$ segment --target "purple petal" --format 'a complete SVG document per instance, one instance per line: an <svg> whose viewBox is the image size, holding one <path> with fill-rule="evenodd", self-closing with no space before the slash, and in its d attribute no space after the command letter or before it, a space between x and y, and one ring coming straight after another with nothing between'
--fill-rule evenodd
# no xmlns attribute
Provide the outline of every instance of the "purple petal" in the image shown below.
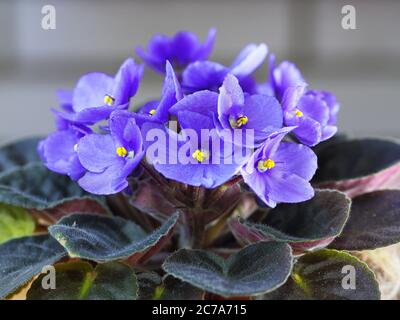
<svg viewBox="0 0 400 320"><path fill-rule="evenodd" d="M331 138L332 137L337 133L338 128L336 126L330 125L328 125L322 128L321 141L324 141Z"/></svg>
<svg viewBox="0 0 400 320"><path fill-rule="evenodd" d="M228 68L218 63L210 61L199 61L189 65L182 74L182 86L186 92L190 93L201 90L206 90L217 91L221 85L226 75L228 74L229 70Z"/></svg>
<svg viewBox="0 0 400 320"><path fill-rule="evenodd" d="M130 98L134 96L137 92L139 85L139 83L143 75L143 65L136 65L132 58L127 58L121 66L116 75L114 81L114 87L110 93L115 99L114 105L121 105L129 103Z"/></svg>
<svg viewBox="0 0 400 320"><path fill-rule="evenodd" d="M218 94L214 92L206 90L202 90L204 91L199 91L192 94L186 96L178 102L170 109L170 113L177 116L180 111L190 111L198 113L205 115L210 115L217 112Z"/></svg>
<svg viewBox="0 0 400 320"><path fill-rule="evenodd" d="M244 105L244 94L242 88L240 87L238 79L232 74L228 74L225 78L222 85L219 90L218 105L218 112L219 118L229 113L229 109L234 105Z"/></svg>
<svg viewBox="0 0 400 320"><path fill-rule="evenodd" d="M160 59L156 56L152 56L151 54L146 53L144 49L140 47L136 47L136 54L145 62L147 66L151 67L154 71L161 73L164 73L165 70L164 65L164 61L167 60Z"/></svg>
<svg viewBox="0 0 400 320"><path fill-rule="evenodd" d="M213 119L211 115L207 116L202 114L190 111L184 111L178 113L178 120L180 125L182 129L191 129L195 131L200 138L201 134L201 130L210 130L214 129L214 123Z"/></svg>
<svg viewBox="0 0 400 320"><path fill-rule="evenodd" d="M85 168L89 171L96 173L100 173L110 166L121 160L116 153L116 147L112 138L111 135L91 134L86 136L81 139L78 145L77 151L79 159L84 168Z"/></svg>
<svg viewBox="0 0 400 320"><path fill-rule="evenodd" d="M300 100L298 104L298 108L303 112L305 116L309 117L318 122L323 126L325 126L329 119L329 109L325 102L315 96L305 95Z"/></svg>
<svg viewBox="0 0 400 320"><path fill-rule="evenodd" d="M305 201L311 199L314 195L314 190L311 185L308 181L294 174L283 172L279 170L274 170L272 169L269 173L266 182L268 186L268 194L270 198L277 202L291 203L295 203Z"/></svg>
<svg viewBox="0 0 400 320"><path fill-rule="evenodd" d="M292 143L286 142L282 142L279 148L274 156L274 160L276 164L276 168L284 168L285 172L293 173L304 179L308 181L313 177L317 168L317 157L313 151L309 147L299 144Z"/></svg>
<svg viewBox="0 0 400 320"><path fill-rule="evenodd" d="M287 88L291 87L304 86L306 82L305 81L301 73L297 67L292 63L288 61L283 61L276 67L272 67L271 75L272 79L270 80L274 88L276 96L280 100L282 99L283 95Z"/></svg>
<svg viewBox="0 0 400 320"><path fill-rule="evenodd" d="M132 113L128 111L116 111L111 115L110 122L110 127L111 135L114 140L114 145L116 144L119 146L124 147L129 151L134 151L136 154L142 150L142 139L140 130L136 123Z"/></svg>
<svg viewBox="0 0 400 320"><path fill-rule="evenodd" d="M128 187L128 183L125 177L119 175L124 166L123 162L119 162L114 165L107 168L102 172L100 173L87 172L82 178L78 180L79 185L85 190L93 194L104 195L108 195L117 193L123 190Z"/></svg>
<svg viewBox="0 0 400 320"><path fill-rule="evenodd" d="M217 32L215 28L211 28L208 33L207 37L204 43L198 50L196 54L193 58L193 61L200 60L204 60L208 58L213 48L216 36L216 32Z"/></svg>
<svg viewBox="0 0 400 320"><path fill-rule="evenodd" d="M234 61L234 66L231 70L231 73L239 77L243 77L248 75L254 72L262 63L266 57L268 53L268 47L263 43L257 46L253 45L244 48L242 52L240 53L238 58Z"/></svg>
<svg viewBox="0 0 400 320"><path fill-rule="evenodd" d="M75 146L79 141L79 139L75 132L71 130L65 130L56 132L48 136L45 140L40 143L39 149L41 157L47 167L51 170L58 173L68 175L75 180L84 174L84 169L80 163L79 163L77 155L75 151Z"/></svg>
<svg viewBox="0 0 400 320"><path fill-rule="evenodd" d="M193 59L200 44L198 37L192 32L181 31L176 34L172 40L172 46L174 53L175 62L180 65L183 66L193 61Z"/></svg>
<svg viewBox="0 0 400 320"><path fill-rule="evenodd" d="M317 144L321 141L321 126L319 123L312 119L307 117L302 117L298 126L298 127L293 130L293 132L301 143L305 144L309 146L313 146Z"/></svg>
<svg viewBox="0 0 400 320"><path fill-rule="evenodd" d="M277 203L273 200L270 198L268 186L266 182L265 181L265 177L259 174L249 174L247 170L243 169L242 168L241 173L242 175L245 183L252 188L252 189L259 198L266 204L270 207L273 208L275 207Z"/></svg>
<svg viewBox="0 0 400 320"><path fill-rule="evenodd" d="M282 106L283 110L287 111L291 111L295 109L298 105L301 98L303 97L306 88L305 84L300 86L290 87L286 89L283 95L282 100Z"/></svg>
<svg viewBox="0 0 400 320"><path fill-rule="evenodd" d="M88 108L94 108L106 105L104 104L104 98L106 94L111 94L114 83L114 79L106 74L100 73L90 73L81 77L76 86L74 90L73 97L73 108L75 112L79 112Z"/></svg>
<svg viewBox="0 0 400 320"><path fill-rule="evenodd" d="M245 100L244 109L243 109L245 114L248 118L248 123L246 124L246 128L253 129L259 131L269 132L272 130L276 130L281 128L283 123L283 118L282 109L277 100L273 97L262 95L254 95L250 96L247 96Z"/></svg>

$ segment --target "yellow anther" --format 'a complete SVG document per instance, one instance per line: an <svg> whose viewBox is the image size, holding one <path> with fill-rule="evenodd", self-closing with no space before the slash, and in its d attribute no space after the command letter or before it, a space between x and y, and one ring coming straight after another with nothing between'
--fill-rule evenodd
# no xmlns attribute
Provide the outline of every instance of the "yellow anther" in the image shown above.
<svg viewBox="0 0 400 320"><path fill-rule="evenodd" d="M156 111L156 109L153 109L149 111L150 116L151 115L154 115Z"/></svg>
<svg viewBox="0 0 400 320"><path fill-rule="evenodd" d="M266 159L268 160L261 160L257 163L257 167L259 171L263 172L267 170L269 170L275 167L275 163L274 160L270 159Z"/></svg>
<svg viewBox="0 0 400 320"><path fill-rule="evenodd" d="M244 125L248 122L248 118L245 116L240 116L236 121L237 128L238 126L239 128Z"/></svg>
<svg viewBox="0 0 400 320"><path fill-rule="evenodd" d="M230 118L229 121L232 128L239 128L246 124L247 124L248 120L249 119L245 116L241 116L237 118Z"/></svg>
<svg viewBox="0 0 400 320"><path fill-rule="evenodd" d="M109 95L105 95L104 99L104 103L109 106L112 106L114 103L115 102L115 98L113 98L113 97Z"/></svg>
<svg viewBox="0 0 400 320"><path fill-rule="evenodd" d="M298 109L296 109L295 113L297 117L302 117L303 116L303 112Z"/></svg>
<svg viewBox="0 0 400 320"><path fill-rule="evenodd" d="M208 159L209 155L210 154L206 151L202 151L198 149L198 150L195 151L192 155L192 157L198 161L199 162L203 162Z"/></svg>
<svg viewBox="0 0 400 320"><path fill-rule="evenodd" d="M127 150L123 147L118 147L116 150L117 155L120 157L126 157L128 154Z"/></svg>

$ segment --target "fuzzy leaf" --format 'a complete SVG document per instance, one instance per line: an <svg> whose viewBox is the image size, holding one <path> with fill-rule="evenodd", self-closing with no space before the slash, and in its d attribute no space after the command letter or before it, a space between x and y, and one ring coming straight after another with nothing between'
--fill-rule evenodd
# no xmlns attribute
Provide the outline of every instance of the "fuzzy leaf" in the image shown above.
<svg viewBox="0 0 400 320"><path fill-rule="evenodd" d="M178 214L172 216L162 225L159 228L148 234L140 227L133 222L117 217L109 217L97 215L75 214L63 218L56 224L49 227L50 234L62 244L68 252L71 257L75 257L102 262L129 258L131 262L136 261L146 255L149 251L154 252L154 248L160 246L165 238L171 234L178 219Z"/></svg>
<svg viewBox="0 0 400 320"><path fill-rule="evenodd" d="M35 229L35 222L30 213L25 209L0 203L0 243L7 241L11 239L25 236L32 235Z"/></svg>
<svg viewBox="0 0 400 320"><path fill-rule="evenodd" d="M143 272L145 273L141 273L137 274L137 278L139 289L139 293L138 295L140 300L152 300L161 292L156 288L160 288L162 284L162 279L157 273L153 272Z"/></svg>
<svg viewBox="0 0 400 320"><path fill-rule="evenodd" d="M180 280L172 276L168 275L163 279L162 286L157 288L159 291L160 295L158 298L162 300L201 300L204 295L204 291L195 287L188 283Z"/></svg>
<svg viewBox="0 0 400 320"><path fill-rule="evenodd" d="M359 196L353 199L351 211L349 220L340 236L331 244L331 247L342 250L363 250L374 249L394 244L400 242L400 190L384 190L373 192Z"/></svg>
<svg viewBox="0 0 400 320"><path fill-rule="evenodd" d="M67 254L63 247L55 240L48 235L25 237L11 240L1 245L0 246L0 298L3 298L13 292L32 278L41 272L43 267L53 264L62 258Z"/></svg>
<svg viewBox="0 0 400 320"><path fill-rule="evenodd" d="M334 240L334 238L340 234L348 218L350 209L350 200L342 192L331 190L316 190L314 198L305 202L294 204L281 204L274 209L270 211L261 223L255 223L241 219L239 220L231 220L229 225L234 235L240 242L249 243L260 241L271 241L286 242L290 244L296 253L301 253L304 251L309 251L326 246Z"/></svg>
<svg viewBox="0 0 400 320"><path fill-rule="evenodd" d="M0 175L5 172L25 165L32 162L41 162L37 150L37 146L40 139L38 138L30 138L22 140L12 143L0 148Z"/></svg>
<svg viewBox="0 0 400 320"><path fill-rule="evenodd" d="M104 264L100 264L93 268L92 265L86 262L80 261L76 262L63 263L55 265L56 285L56 289L43 289L42 282L46 274L42 275L34 281L27 295L27 300L136 300L138 291L136 277L134 273L129 266L116 262L112 262Z"/></svg>
<svg viewBox="0 0 400 320"><path fill-rule="evenodd" d="M352 197L373 191L400 187L400 144L395 141L379 139L362 139L358 140L339 141L317 148L318 162L319 167L313 181L319 187L337 189L345 192L348 196Z"/></svg>
<svg viewBox="0 0 400 320"><path fill-rule="evenodd" d="M210 251L182 249L167 258L163 265L163 269L168 273L181 280L189 283L199 288L225 297L244 296L260 294L274 290L285 282L291 271L292 265L292 259L291 250L289 246L283 243L271 242L262 242L245 247L225 260Z"/></svg>
<svg viewBox="0 0 400 320"><path fill-rule="evenodd" d="M374 275L367 265L348 253L332 250L325 249L317 252L307 254L300 258L293 268L292 274L288 281L282 286L276 290L262 297L262 299L271 300L380 300L380 294L379 287ZM351 276L354 275L354 282L350 281Z"/></svg>
<svg viewBox="0 0 400 320"><path fill-rule="evenodd" d="M42 165L37 163L32 163L20 168L8 172L0 176L0 201L9 204L25 208L41 210L45 209L52 208L65 202L85 197L101 201L99 197L92 197L66 176L59 175L50 171Z"/></svg>

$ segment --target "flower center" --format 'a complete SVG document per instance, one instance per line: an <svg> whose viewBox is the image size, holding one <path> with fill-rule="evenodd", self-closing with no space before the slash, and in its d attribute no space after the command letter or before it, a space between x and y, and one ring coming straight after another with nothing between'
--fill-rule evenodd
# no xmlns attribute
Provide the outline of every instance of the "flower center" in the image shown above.
<svg viewBox="0 0 400 320"><path fill-rule="evenodd" d="M154 115L156 111L157 110L153 109L149 111L150 116L151 115Z"/></svg>
<svg viewBox="0 0 400 320"><path fill-rule="evenodd" d="M125 149L127 148L122 147L118 147L116 150L117 155L120 157L126 157L130 159L132 159L133 158L135 154L134 151L129 151L129 152Z"/></svg>
<svg viewBox="0 0 400 320"><path fill-rule="evenodd" d="M104 99L104 103L109 106L112 106L114 104L115 100L115 98L110 95L105 95Z"/></svg>
<svg viewBox="0 0 400 320"><path fill-rule="evenodd" d="M303 116L303 112L298 109L297 110L296 108L295 113L297 117L302 117Z"/></svg>
<svg viewBox="0 0 400 320"><path fill-rule="evenodd" d="M268 160L262 160L258 161L257 166L257 167L260 172L264 172L271 169L275 167L275 161L271 159L266 159Z"/></svg>
<svg viewBox="0 0 400 320"><path fill-rule="evenodd" d="M199 162L203 162L209 158L209 153L207 151L203 151L198 149L191 156Z"/></svg>
<svg viewBox="0 0 400 320"><path fill-rule="evenodd" d="M230 119L230 124L232 128L239 128L248 123L248 117L243 115L235 119L233 118Z"/></svg>

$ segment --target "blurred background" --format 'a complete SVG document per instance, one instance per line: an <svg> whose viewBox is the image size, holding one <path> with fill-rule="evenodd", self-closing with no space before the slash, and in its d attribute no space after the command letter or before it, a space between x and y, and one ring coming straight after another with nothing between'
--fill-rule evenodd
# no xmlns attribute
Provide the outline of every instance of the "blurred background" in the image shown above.
<svg viewBox="0 0 400 320"><path fill-rule="evenodd" d="M83 72L100 71L114 74L122 61L129 56L134 56L134 45L145 45L153 33L174 34L177 30L186 29L196 32L203 40L212 25L218 28L217 40L212 59L229 64L242 47L250 42L266 42L271 52L277 53L278 59L291 59L300 67L307 81L313 88L329 90L336 94L342 107L339 119L340 130L355 136L385 136L400 137L399 123L400 111L399 103L400 93L400 0L350 0L346 1L326 0L284 0L266 1L212 0L194 1L174 0L164 1L135 0L103 0L0 0L0 144L30 135L43 135L53 130L53 117L48 108L57 106L55 92L56 88L72 88ZM147 69L136 103L159 94L163 79ZM42 6L52 4L56 10L56 30L42 30ZM344 30L341 25L343 5L353 5L356 10L356 30ZM258 72L259 79L265 79L267 69L264 65Z"/></svg>

